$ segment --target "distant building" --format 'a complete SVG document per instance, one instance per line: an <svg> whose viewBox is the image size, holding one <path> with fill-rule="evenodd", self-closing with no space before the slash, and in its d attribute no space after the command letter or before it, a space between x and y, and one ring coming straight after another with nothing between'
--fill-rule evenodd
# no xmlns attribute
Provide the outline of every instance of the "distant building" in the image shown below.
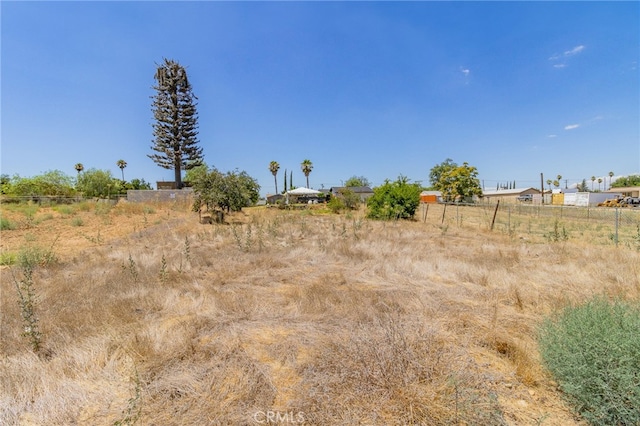
<svg viewBox="0 0 640 426"><path fill-rule="evenodd" d="M420 202L423 203L437 203L442 201L442 195L441 191L422 191L420 195Z"/></svg>
<svg viewBox="0 0 640 426"><path fill-rule="evenodd" d="M541 190L531 187L526 188L502 189L497 190L483 191L483 200L491 202L497 202L499 199L501 203L519 203L518 198L525 195L532 195L532 203L539 204L542 202Z"/></svg>
<svg viewBox="0 0 640 426"><path fill-rule="evenodd" d="M620 193L624 196L627 197L640 197L640 186L635 186L633 187L620 187L610 188L606 191L603 192L607 193Z"/></svg>
<svg viewBox="0 0 640 426"><path fill-rule="evenodd" d="M329 194L332 196L339 196L341 192L345 190L349 190L358 195L361 201L364 202L369 198L374 195L374 191L370 187L366 186L356 186L354 187L331 187L329 190Z"/></svg>
<svg viewBox="0 0 640 426"><path fill-rule="evenodd" d="M275 204L280 200L284 199L285 197L284 195L280 194L267 194L266 199L266 203L269 204Z"/></svg>

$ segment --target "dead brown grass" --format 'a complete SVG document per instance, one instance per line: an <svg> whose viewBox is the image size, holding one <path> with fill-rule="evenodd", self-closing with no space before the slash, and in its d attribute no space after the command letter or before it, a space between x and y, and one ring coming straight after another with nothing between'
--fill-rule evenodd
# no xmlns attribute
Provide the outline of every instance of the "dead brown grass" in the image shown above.
<svg viewBox="0 0 640 426"><path fill-rule="evenodd" d="M257 424L270 412L309 424L433 425L466 424L560 425L579 424L541 367L537 353L536 332L539 321L556 308L600 294L637 300L640 295L639 253L628 248L595 247L576 240L555 244L532 242L462 222L461 226L416 222L370 222L360 213L338 216L316 211L292 212L255 208L231 216L227 225L202 225L187 206L144 206L122 204L105 211L86 209L72 213L83 217L82 227L72 226L68 213L46 212L54 217L38 224L2 232L2 251L18 250L22 245L52 244L52 234L59 236L53 247L60 262L35 271L35 286L39 294L38 313L48 358L35 356L23 336L13 280L21 274L18 266L1 270L0 423L45 425L137 423L146 425Z"/></svg>

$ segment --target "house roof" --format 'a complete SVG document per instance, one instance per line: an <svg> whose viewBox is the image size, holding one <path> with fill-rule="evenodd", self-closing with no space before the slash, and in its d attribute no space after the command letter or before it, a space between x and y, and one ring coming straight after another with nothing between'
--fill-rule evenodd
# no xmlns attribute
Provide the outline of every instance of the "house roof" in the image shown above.
<svg viewBox="0 0 640 426"><path fill-rule="evenodd" d="M527 187L525 188L503 189L495 190L483 191L483 196L512 196L519 195L525 192L533 190L537 193L541 193L539 189L531 187Z"/></svg>
<svg viewBox="0 0 640 426"><path fill-rule="evenodd" d="M625 192L640 191L640 186L633 186L631 187L616 187L610 188L607 190L602 192L614 193L621 192Z"/></svg>
<svg viewBox="0 0 640 426"><path fill-rule="evenodd" d="M373 193L373 191L370 187L366 186L355 186L353 187L332 187L330 188L330 192L338 192L341 190L349 190L354 192L355 193Z"/></svg>

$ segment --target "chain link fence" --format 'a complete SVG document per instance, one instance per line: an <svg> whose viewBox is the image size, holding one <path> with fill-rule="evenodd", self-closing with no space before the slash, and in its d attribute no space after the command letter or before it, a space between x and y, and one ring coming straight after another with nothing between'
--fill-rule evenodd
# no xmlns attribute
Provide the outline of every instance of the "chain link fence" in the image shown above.
<svg viewBox="0 0 640 426"><path fill-rule="evenodd" d="M516 238L540 242L551 241L579 240L591 244L624 246L640 250L640 208L586 207L544 205L506 204L459 204L421 204L416 216L420 221L443 227L455 226L461 228L483 229L504 233Z"/></svg>

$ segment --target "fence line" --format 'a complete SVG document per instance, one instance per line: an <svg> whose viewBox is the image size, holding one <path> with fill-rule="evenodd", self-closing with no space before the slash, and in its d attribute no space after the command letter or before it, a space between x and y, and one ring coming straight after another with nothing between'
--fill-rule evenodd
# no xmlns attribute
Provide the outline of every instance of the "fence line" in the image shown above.
<svg viewBox="0 0 640 426"><path fill-rule="evenodd" d="M631 246L640 249L640 208L588 207L563 206L478 204L459 204L421 204L419 214L422 222L440 226L456 226L462 228L476 228L505 233L515 237L537 240L577 239L594 244L609 244Z"/></svg>

